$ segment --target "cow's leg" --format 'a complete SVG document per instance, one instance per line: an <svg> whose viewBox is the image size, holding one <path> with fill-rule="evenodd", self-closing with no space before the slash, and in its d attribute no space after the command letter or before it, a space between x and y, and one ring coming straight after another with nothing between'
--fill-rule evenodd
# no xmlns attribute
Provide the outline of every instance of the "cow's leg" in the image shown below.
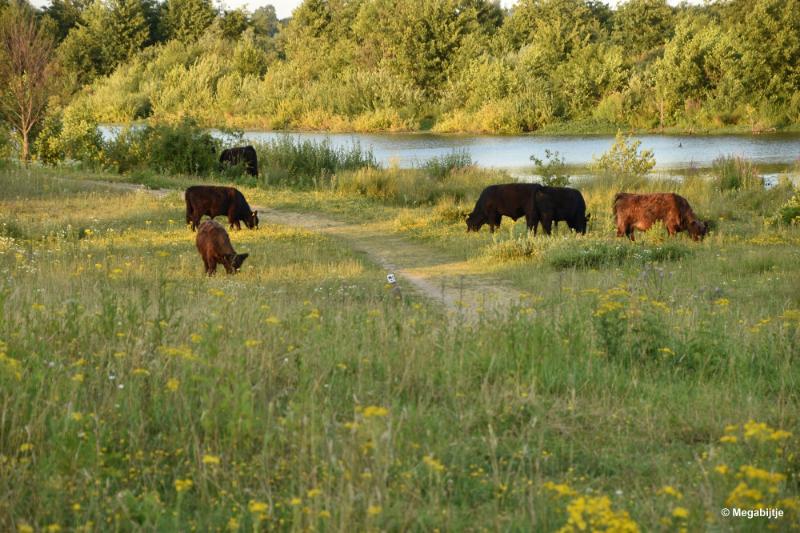
<svg viewBox="0 0 800 533"><path fill-rule="evenodd" d="M680 231L680 229L679 225L668 224L667 227L667 231L669 236L671 236L671 237L676 235L676 233Z"/></svg>
<svg viewBox="0 0 800 533"><path fill-rule="evenodd" d="M222 258L222 263L226 270L227 274L232 274L234 273L234 269L232 265L232 257L230 257L226 256Z"/></svg>
<svg viewBox="0 0 800 533"><path fill-rule="evenodd" d="M626 235L631 241L635 241L634 234L634 228L631 224L631 226L626 226L625 231Z"/></svg>
<svg viewBox="0 0 800 533"><path fill-rule="evenodd" d="M216 258L210 258L207 265L207 272L208 276L212 276L216 273L217 263Z"/></svg>
<svg viewBox="0 0 800 533"><path fill-rule="evenodd" d="M542 226L544 231L547 236L551 235L552 229L552 219L548 217L543 217L541 220Z"/></svg>

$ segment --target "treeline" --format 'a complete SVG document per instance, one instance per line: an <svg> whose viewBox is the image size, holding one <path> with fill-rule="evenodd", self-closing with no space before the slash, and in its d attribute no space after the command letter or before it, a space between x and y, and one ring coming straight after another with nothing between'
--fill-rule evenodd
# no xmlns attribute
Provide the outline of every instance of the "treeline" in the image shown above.
<svg viewBox="0 0 800 533"><path fill-rule="evenodd" d="M628 0L614 10L597 0L520 0L508 11L488 0L306 0L287 21L278 21L271 5L252 12L217 10L210 0L56 0L38 15L58 39L57 54L69 96L51 105L51 116L65 105L79 106L95 121L125 123L142 118L169 122L189 115L203 125L255 128L380 131L431 129L444 132L614 131L618 128L695 131L725 128L760 131L799 125L800 115L800 0L718 0L703 4L672 7L664 0Z"/></svg>

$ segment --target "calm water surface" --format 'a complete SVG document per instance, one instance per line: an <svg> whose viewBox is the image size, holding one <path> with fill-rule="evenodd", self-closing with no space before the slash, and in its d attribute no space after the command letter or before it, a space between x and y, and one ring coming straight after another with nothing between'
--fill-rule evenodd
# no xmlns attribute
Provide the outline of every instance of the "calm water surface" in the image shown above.
<svg viewBox="0 0 800 533"><path fill-rule="evenodd" d="M614 142L614 136L493 136L414 134L361 134L252 132L245 132L245 139L253 141L268 141L287 135L303 140L328 141L335 147L347 147L358 141L363 148L371 148L377 160L384 165L395 162L401 167L411 167L433 157L447 154L455 150L467 150L475 163L481 166L515 170L531 168L530 155L544 159L545 149L559 152L569 165L585 165L608 150ZM642 141L641 148L653 150L658 169L676 169L696 167L709 167L716 158L723 155L738 155L758 163L790 164L800 160L800 133L751 136L740 135L706 136L642 135L635 137Z"/></svg>
<svg viewBox="0 0 800 533"><path fill-rule="evenodd" d="M263 142L277 139L287 135L299 140L328 141L334 147L349 147L358 142L365 149L369 148L382 165L396 164L404 168L412 167L434 157L448 154L455 150L467 150L478 166L506 169L516 173L532 169L531 154L543 159L545 150L558 151L569 165L587 165L609 149L614 141L614 136L541 136L521 135L513 136L416 134L382 134L277 132L249 131L244 133L245 139L252 142ZM641 148L654 150L657 170L709 167L717 157L724 155L737 155L761 164L790 164L800 161L800 134L694 136L666 135L642 135L635 137L642 141ZM113 138L120 126L103 126L101 130L105 138ZM225 137L220 131L212 130L213 135Z"/></svg>

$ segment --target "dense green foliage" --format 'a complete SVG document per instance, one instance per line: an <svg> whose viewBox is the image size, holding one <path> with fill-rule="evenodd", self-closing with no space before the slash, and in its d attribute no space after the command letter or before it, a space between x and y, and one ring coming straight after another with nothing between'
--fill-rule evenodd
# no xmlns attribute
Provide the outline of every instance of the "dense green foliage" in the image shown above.
<svg viewBox="0 0 800 533"><path fill-rule="evenodd" d="M591 0L521 0L507 11L486 0L306 0L288 20L278 21L271 5L252 12L216 10L207 0L116 0L110 1L58 0L43 12L55 35L63 39L58 52L65 72L76 88L91 83L91 92L77 94L76 99L88 99L98 121L121 123L144 118L173 121L188 114L207 126L372 131L431 129L442 132L611 131L622 128L700 131L724 128L757 131L800 125L800 0L717 0L708 4L671 6L664 0L628 0L615 9Z"/></svg>

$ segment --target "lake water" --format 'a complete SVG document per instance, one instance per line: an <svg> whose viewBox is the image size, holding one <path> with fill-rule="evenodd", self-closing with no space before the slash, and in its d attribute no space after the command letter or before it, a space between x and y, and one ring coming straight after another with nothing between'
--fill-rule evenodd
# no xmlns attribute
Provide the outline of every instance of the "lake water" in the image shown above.
<svg viewBox="0 0 800 533"><path fill-rule="evenodd" d="M415 134L376 134L248 131L243 137L250 142L264 142L288 135L298 140L327 141L334 147L347 147L359 142L362 148L371 149L376 159L384 166L396 164L404 168L413 167L433 157L445 155L455 150L466 150L478 166L506 169L518 174L533 168L530 155L543 159L545 150L558 151L568 165L588 165L594 156L599 156L608 150L614 142L614 136L595 135L591 136L544 136L518 135L514 136ZM771 134L754 136L744 135L694 136L680 135L640 135L635 137L642 141L641 148L653 150L658 170L710 167L716 158L723 155L737 155L761 164L791 164L800 161L800 134ZM113 137L118 127L105 125L101 130L106 138ZM222 132L211 130L214 135L222 137Z"/></svg>
<svg viewBox="0 0 800 533"><path fill-rule="evenodd" d="M328 140L333 147L348 146L357 141L364 148L371 148L377 160L384 165L394 162L401 167L411 167L432 157L444 155L456 150L467 150L474 162L480 166L516 170L532 169L531 154L544 159L545 150L558 151L568 165L587 165L609 149L614 143L614 136L532 136L528 135L508 136L447 135L425 134L358 134L246 132L245 139L253 141L268 141L284 135L316 141ZM635 137L642 141L641 148L653 150L658 169L677 169L709 167L717 157L724 155L738 155L757 163L790 164L800 160L800 135L748 135L703 136L642 135Z"/></svg>

